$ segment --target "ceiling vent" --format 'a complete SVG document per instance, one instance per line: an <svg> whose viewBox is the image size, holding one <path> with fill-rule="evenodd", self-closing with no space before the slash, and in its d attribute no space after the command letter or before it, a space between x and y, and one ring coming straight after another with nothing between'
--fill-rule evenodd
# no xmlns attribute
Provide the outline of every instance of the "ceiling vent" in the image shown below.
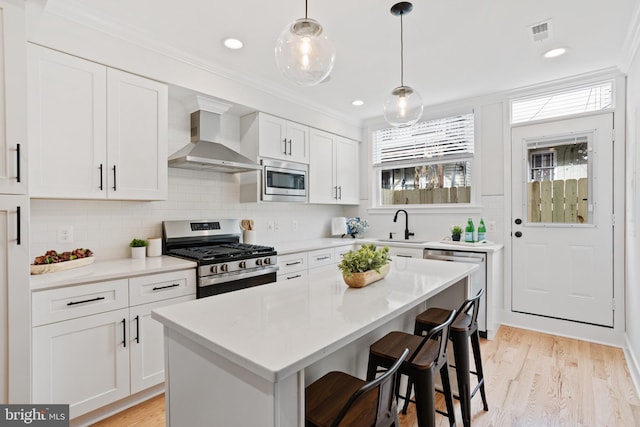
<svg viewBox="0 0 640 427"><path fill-rule="evenodd" d="M531 26L530 25L529 29L532 40L534 42L542 41L550 38L552 30L552 23L551 19L539 23Z"/></svg>

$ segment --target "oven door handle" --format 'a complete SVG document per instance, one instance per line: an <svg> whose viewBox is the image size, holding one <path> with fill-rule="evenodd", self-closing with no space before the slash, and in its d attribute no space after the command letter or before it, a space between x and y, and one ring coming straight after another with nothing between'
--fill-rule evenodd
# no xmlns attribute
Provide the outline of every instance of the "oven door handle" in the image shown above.
<svg viewBox="0 0 640 427"><path fill-rule="evenodd" d="M273 273L278 271L279 267L274 265L264 268L252 269L254 270L237 271L229 273L217 274L218 275L200 277L198 285L200 287L210 286L244 279L268 274Z"/></svg>

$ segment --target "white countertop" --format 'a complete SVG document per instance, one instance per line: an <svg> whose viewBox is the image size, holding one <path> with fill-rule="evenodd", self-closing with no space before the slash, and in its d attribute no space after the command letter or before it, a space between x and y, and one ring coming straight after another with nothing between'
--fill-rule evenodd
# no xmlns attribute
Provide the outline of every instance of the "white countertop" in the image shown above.
<svg viewBox="0 0 640 427"><path fill-rule="evenodd" d="M314 250L329 247L336 247L346 245L368 243L373 243L380 247L385 246L390 246L425 249L423 248L481 252L490 253L502 250L503 244L487 243L473 243L446 241L425 241L403 240L388 240L372 238L368 238L354 239L349 237L347 238L324 238L302 241L293 241L278 243L274 245L279 255Z"/></svg>
<svg viewBox="0 0 640 427"><path fill-rule="evenodd" d="M278 255L282 255L299 252L308 251L330 247L337 247L347 245L353 245L354 243L358 243L358 240L350 237L346 238L323 238L301 241L293 241L277 243L273 245L277 251Z"/></svg>
<svg viewBox="0 0 640 427"><path fill-rule="evenodd" d="M194 268L198 265L194 262L170 256L162 256L158 257L149 257L142 259L125 259L96 261L89 265L65 271L30 276L30 290L39 290L57 287L73 285L91 282L110 280L142 275Z"/></svg>
<svg viewBox="0 0 640 427"><path fill-rule="evenodd" d="M364 288L354 289L347 287L338 271L334 274L313 274L302 278L274 283L161 308L152 312L152 317L170 329L272 382L285 378L382 325L463 278L478 266L471 264L404 258L393 261L390 272L386 278Z"/></svg>

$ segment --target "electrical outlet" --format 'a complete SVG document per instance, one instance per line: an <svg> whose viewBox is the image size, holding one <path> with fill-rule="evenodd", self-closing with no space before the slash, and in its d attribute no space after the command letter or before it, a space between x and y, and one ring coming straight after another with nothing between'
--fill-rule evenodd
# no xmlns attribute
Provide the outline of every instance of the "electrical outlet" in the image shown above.
<svg viewBox="0 0 640 427"><path fill-rule="evenodd" d="M57 242L60 243L73 243L74 238L73 231L73 226L58 226L57 233Z"/></svg>
<svg viewBox="0 0 640 427"><path fill-rule="evenodd" d="M267 232L274 232L274 221L268 221L267 224Z"/></svg>
<svg viewBox="0 0 640 427"><path fill-rule="evenodd" d="M486 225L487 227L487 232L495 232L496 230L496 222L494 221L487 221Z"/></svg>
<svg viewBox="0 0 640 427"><path fill-rule="evenodd" d="M298 230L298 222L297 220L293 220L292 223L292 230L293 232L297 232Z"/></svg>

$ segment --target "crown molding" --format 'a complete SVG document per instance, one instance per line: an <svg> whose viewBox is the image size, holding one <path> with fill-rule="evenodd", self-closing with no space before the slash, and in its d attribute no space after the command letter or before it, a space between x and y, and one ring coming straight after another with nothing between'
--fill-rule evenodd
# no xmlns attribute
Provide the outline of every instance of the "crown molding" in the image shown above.
<svg viewBox="0 0 640 427"><path fill-rule="evenodd" d="M362 128L363 120L314 102L268 80L251 78L221 66L211 61L206 61L154 39L134 28L119 24L96 15L83 6L83 2L78 0L57 0L52 3L48 1L45 7L45 11L111 37L122 40L137 46L210 73L261 92L274 96L288 102L298 105L353 126Z"/></svg>

